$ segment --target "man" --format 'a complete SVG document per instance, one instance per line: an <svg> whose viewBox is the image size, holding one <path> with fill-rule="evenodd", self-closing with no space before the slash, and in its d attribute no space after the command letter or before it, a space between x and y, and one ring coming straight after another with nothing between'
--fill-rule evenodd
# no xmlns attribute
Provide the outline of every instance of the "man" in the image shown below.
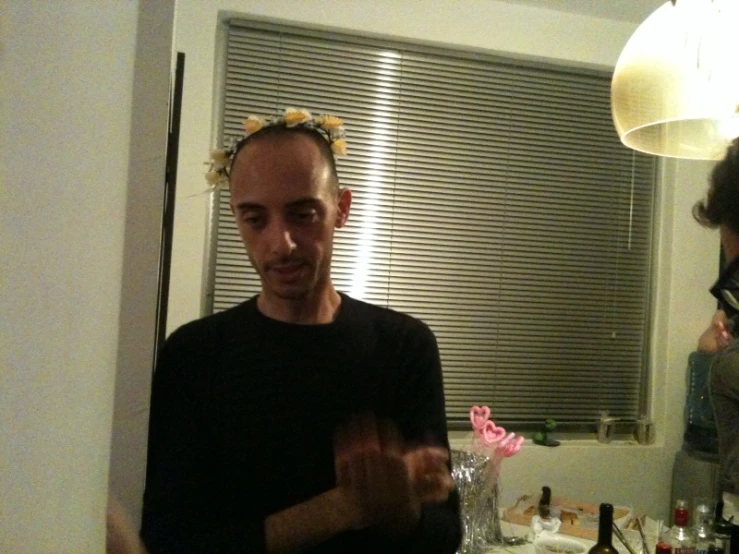
<svg viewBox="0 0 739 554"><path fill-rule="evenodd" d="M118 500L114 495L109 493L106 514L106 554L147 554L136 531L134 526L125 510Z"/></svg>
<svg viewBox="0 0 739 554"><path fill-rule="evenodd" d="M711 292L719 301L721 308L715 315L709 328L700 338L699 350L717 353L711 365L710 386L719 442L720 486L724 505L724 519L732 518L734 522L731 543L731 554L739 554L739 495L739 339L735 338L734 324L739 316L739 137L730 146L725 157L713 169L707 199L696 204L693 211L695 217L702 225L719 229L723 254L727 263Z"/></svg>
<svg viewBox="0 0 739 554"><path fill-rule="evenodd" d="M424 324L408 316L349 298L335 290L330 275L334 231L346 224L352 199L349 190L340 189L330 144L334 133L320 134L321 121L306 115L298 126L286 126L284 118L249 135L230 157L231 208L250 260L261 279L261 294L234 308L183 326L165 342L154 378L142 537L152 554L163 552L394 552L453 553L460 541L458 496L452 492L439 355L433 334Z"/></svg>

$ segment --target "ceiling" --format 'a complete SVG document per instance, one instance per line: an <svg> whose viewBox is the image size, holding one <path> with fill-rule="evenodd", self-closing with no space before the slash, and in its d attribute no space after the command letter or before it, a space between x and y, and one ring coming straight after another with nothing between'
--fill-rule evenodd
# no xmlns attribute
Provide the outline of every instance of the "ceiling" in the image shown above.
<svg viewBox="0 0 739 554"><path fill-rule="evenodd" d="M594 17L624 21L638 24L644 21L655 9L664 4L666 0L501 0L508 3L523 4L545 9L585 15Z"/></svg>

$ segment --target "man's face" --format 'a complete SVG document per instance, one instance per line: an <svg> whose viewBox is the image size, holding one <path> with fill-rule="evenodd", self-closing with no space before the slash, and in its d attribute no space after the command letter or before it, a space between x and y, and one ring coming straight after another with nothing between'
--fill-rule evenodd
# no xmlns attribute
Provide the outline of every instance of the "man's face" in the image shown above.
<svg viewBox="0 0 739 554"><path fill-rule="evenodd" d="M736 320L739 315L739 236L726 226L720 225L721 244L726 264L722 269L718 280L710 290L713 295L719 300L721 307L725 312L728 318Z"/></svg>
<svg viewBox="0 0 739 554"><path fill-rule="evenodd" d="M237 156L231 172L231 206L241 236L252 264L260 276L265 299L280 299L299 300L324 291L329 283L334 229L343 226L348 216L351 197L347 189L336 195L329 169L316 144L308 137L297 133L263 138L247 145Z"/></svg>
<svg viewBox="0 0 739 554"><path fill-rule="evenodd" d="M739 256L739 236L726 225L721 225L719 228L722 248L727 264Z"/></svg>

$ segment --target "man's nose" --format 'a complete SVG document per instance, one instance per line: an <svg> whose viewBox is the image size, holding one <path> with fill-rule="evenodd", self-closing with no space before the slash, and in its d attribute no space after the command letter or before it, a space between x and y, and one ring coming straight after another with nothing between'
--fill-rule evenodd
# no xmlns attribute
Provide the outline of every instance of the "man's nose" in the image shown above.
<svg viewBox="0 0 739 554"><path fill-rule="evenodd" d="M275 221L270 226L269 233L270 249L273 255L286 256L292 253L296 247L296 244L293 238L291 228L283 221Z"/></svg>

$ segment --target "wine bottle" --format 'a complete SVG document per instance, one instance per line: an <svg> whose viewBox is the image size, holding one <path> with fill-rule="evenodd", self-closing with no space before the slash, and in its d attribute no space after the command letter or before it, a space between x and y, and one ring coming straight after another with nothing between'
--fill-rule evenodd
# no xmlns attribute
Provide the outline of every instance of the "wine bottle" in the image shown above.
<svg viewBox="0 0 739 554"><path fill-rule="evenodd" d="M721 554L729 554L731 547L731 534L732 526L730 522L726 521L723 517L723 500L720 499L716 505L714 525L714 534L716 550Z"/></svg>
<svg viewBox="0 0 739 554"><path fill-rule="evenodd" d="M546 519L550 518L551 514L551 488L547 486L543 486L541 495L540 500L538 506L538 514L542 519Z"/></svg>
<svg viewBox="0 0 739 554"><path fill-rule="evenodd" d="M613 505L604 503L600 505L600 512L598 526L598 542L589 550L589 554L618 554L617 549L612 545L613 525Z"/></svg>

